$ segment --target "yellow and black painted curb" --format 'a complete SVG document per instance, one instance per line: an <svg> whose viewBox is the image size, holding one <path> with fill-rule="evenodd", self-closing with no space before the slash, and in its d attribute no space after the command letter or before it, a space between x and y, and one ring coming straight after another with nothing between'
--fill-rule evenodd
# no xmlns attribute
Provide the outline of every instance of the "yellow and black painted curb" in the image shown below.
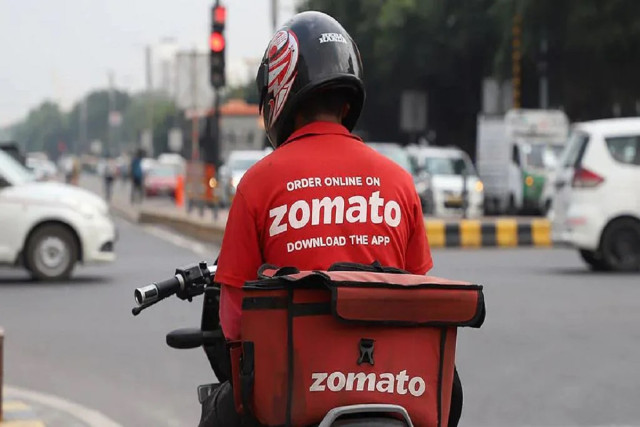
<svg viewBox="0 0 640 427"><path fill-rule="evenodd" d="M40 420L30 406L23 401L17 399L13 399L9 397L4 397L2 404L2 418L0 421L0 427L45 427L44 421Z"/></svg>
<svg viewBox="0 0 640 427"><path fill-rule="evenodd" d="M551 224L547 219L526 219L503 218L490 220L476 220L464 219L454 222L431 219L424 221L430 246L434 248L443 247L463 247L467 248L480 247L510 247L527 246L548 247L552 246L551 237Z"/></svg>

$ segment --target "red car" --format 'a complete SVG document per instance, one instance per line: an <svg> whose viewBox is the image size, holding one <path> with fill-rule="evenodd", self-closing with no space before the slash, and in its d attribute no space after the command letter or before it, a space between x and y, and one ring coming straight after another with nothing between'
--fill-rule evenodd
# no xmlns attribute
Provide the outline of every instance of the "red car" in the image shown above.
<svg viewBox="0 0 640 427"><path fill-rule="evenodd" d="M175 167L166 165L155 165L149 170L145 176L144 182L145 196L168 196L175 197L177 182L177 171Z"/></svg>

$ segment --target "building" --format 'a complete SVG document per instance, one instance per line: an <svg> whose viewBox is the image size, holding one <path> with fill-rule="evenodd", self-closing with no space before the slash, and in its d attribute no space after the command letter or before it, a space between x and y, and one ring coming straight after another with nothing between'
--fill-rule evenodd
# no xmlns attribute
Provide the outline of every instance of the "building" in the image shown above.
<svg viewBox="0 0 640 427"><path fill-rule="evenodd" d="M235 150L261 150L264 146L266 137L263 125L262 117L259 113L259 108L257 104L249 104L241 99L232 99L220 107L220 136L221 140L220 151L220 158L225 162L230 151Z"/></svg>

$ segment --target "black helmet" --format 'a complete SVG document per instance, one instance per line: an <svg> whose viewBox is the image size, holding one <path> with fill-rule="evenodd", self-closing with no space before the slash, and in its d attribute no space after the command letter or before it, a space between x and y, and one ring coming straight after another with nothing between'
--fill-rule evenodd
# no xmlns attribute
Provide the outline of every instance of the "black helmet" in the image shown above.
<svg viewBox="0 0 640 427"><path fill-rule="evenodd" d="M362 63L357 46L339 22L330 16L320 12L308 11L296 15L275 33L266 50L259 68L256 80L260 97L260 109L269 140L274 147L280 146L291 134L296 110L301 102L321 90L343 89L350 105L349 111L342 124L352 131L360 115L365 100L365 91L362 79Z"/></svg>

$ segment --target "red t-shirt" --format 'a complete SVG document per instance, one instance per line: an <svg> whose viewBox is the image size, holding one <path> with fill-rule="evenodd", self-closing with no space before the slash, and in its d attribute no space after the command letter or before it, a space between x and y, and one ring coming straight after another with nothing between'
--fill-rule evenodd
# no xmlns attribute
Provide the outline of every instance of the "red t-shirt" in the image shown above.
<svg viewBox="0 0 640 427"><path fill-rule="evenodd" d="M220 307L221 326L227 339L238 339L240 334L241 301L242 293L240 289L246 281L256 279L258 268L264 263L280 266L295 266L301 270L326 269L333 263L343 261L365 263L379 262L384 265L402 268L414 274L425 274L433 265L426 234L421 206L411 175L401 167L369 147L339 124L324 122L313 122L296 131L286 142L247 171L239 184L230 210L218 263L216 282L223 284Z"/></svg>

